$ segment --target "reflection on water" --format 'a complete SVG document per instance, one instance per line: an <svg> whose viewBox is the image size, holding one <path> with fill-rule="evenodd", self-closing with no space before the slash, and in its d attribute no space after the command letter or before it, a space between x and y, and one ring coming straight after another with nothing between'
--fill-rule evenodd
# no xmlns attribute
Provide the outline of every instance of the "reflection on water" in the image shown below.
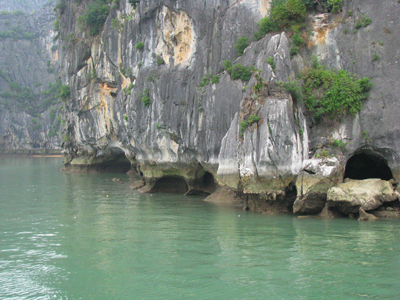
<svg viewBox="0 0 400 300"><path fill-rule="evenodd" d="M400 293L398 285L400 277L399 221L358 222L351 220L326 220L300 219L290 216L266 216L202 202L202 198L163 194L141 194L131 191L125 175L99 174L67 174L59 172L61 161L53 158L28 158L0 159L0 299L11 299L323 299L396 299ZM121 177L123 184L111 181L113 177Z"/></svg>

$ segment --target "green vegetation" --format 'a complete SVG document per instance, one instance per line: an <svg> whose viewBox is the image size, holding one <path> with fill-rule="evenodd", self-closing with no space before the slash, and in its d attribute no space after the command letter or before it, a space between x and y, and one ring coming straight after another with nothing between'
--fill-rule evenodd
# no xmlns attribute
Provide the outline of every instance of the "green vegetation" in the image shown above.
<svg viewBox="0 0 400 300"><path fill-rule="evenodd" d="M288 82L283 83L283 85L288 92L292 95L293 100L297 101L303 99L302 88L296 80L292 80L291 77Z"/></svg>
<svg viewBox="0 0 400 300"><path fill-rule="evenodd" d="M128 1L132 6L135 10L137 6L140 1L141 0L128 0Z"/></svg>
<svg viewBox="0 0 400 300"><path fill-rule="evenodd" d="M212 76L211 82L212 84L216 84L219 83L220 76L219 75L216 75Z"/></svg>
<svg viewBox="0 0 400 300"><path fill-rule="evenodd" d="M165 61L164 60L161 56L157 56L156 61L157 66L159 66L163 64L165 64Z"/></svg>
<svg viewBox="0 0 400 300"><path fill-rule="evenodd" d="M60 96L61 100L65 101L66 99L70 97L70 86L68 85L63 85L62 87L61 85Z"/></svg>
<svg viewBox="0 0 400 300"><path fill-rule="evenodd" d="M92 37L93 36L97 35L100 31L106 20L109 13L110 9L106 1L100 0L96 0L96 1L89 4L88 7L83 16L83 20L85 25L89 28L89 33Z"/></svg>
<svg viewBox="0 0 400 300"><path fill-rule="evenodd" d="M114 18L116 19L112 19L111 24L113 29L117 30L118 32L122 32L124 25L123 21L118 18Z"/></svg>
<svg viewBox="0 0 400 300"><path fill-rule="evenodd" d="M344 151L346 150L346 146L348 143L349 142L345 142L341 140L331 138L330 143L332 146L337 147L343 150Z"/></svg>
<svg viewBox="0 0 400 300"><path fill-rule="evenodd" d="M33 32L31 27L25 26L27 27L22 26L18 25L20 26L11 26L7 27L7 31L0 31L0 41L7 38L11 38L14 40L29 39L33 39L37 35Z"/></svg>
<svg viewBox="0 0 400 300"><path fill-rule="evenodd" d="M267 62L271 67L274 72L276 68L276 66L275 61L273 57L269 57L267 58Z"/></svg>
<svg viewBox="0 0 400 300"><path fill-rule="evenodd" d="M304 82L302 91L305 105L317 120L319 120L326 116L332 118L343 116L349 113L353 116L362 109L362 100L366 99L368 95L367 92L373 85L367 77L356 80L355 75L351 76L347 71L341 70L337 71L329 70L325 67L319 65L314 68L306 68L302 74L302 78Z"/></svg>
<svg viewBox="0 0 400 300"><path fill-rule="evenodd" d="M364 17L361 19L357 19L356 22L355 28L358 29L360 29L362 27L366 27L372 23L372 19Z"/></svg>
<svg viewBox="0 0 400 300"><path fill-rule="evenodd" d="M206 75L202 77L199 87L203 87L208 85L209 84L211 79L209 74L206 74Z"/></svg>
<svg viewBox="0 0 400 300"><path fill-rule="evenodd" d="M270 32L283 30L290 31L295 31L305 27L305 20L307 15L307 11L312 12L318 11L323 12L327 10L333 13L339 12L343 1L341 0L272 0L270 3L270 9L268 15L259 22L259 30L253 35L257 41Z"/></svg>
<svg viewBox="0 0 400 300"><path fill-rule="evenodd" d="M364 18L363 20L363 24L365 28L366 27L372 23L372 19L368 18Z"/></svg>
<svg viewBox="0 0 400 300"><path fill-rule="evenodd" d="M240 57L243 53L246 47L249 45L248 38L241 36L243 37L239 37L236 44L235 43L234 47Z"/></svg>
<svg viewBox="0 0 400 300"><path fill-rule="evenodd" d="M362 27L363 25L362 21L361 21L359 18L356 22L355 28L358 29Z"/></svg>
<svg viewBox="0 0 400 300"><path fill-rule="evenodd" d="M148 79L150 82L154 82L155 81L154 77L150 75L148 78Z"/></svg>
<svg viewBox="0 0 400 300"><path fill-rule="evenodd" d="M240 64L236 64L232 66L231 61L227 60L223 62L223 66L224 68L231 77L232 80L240 79L244 82L250 80L251 76L251 72L254 68L253 66L247 67L245 67Z"/></svg>
<svg viewBox="0 0 400 300"><path fill-rule="evenodd" d="M59 31L60 27L60 20L58 19L56 19L53 24L54 25L54 29L55 31Z"/></svg>
<svg viewBox="0 0 400 300"><path fill-rule="evenodd" d="M152 56L155 61L157 66L159 66L163 64L165 64L165 62L161 55L157 55L156 53L152 53Z"/></svg>
<svg viewBox="0 0 400 300"><path fill-rule="evenodd" d="M16 82L12 81L6 70L0 70L0 78L4 80L6 85L3 84L3 88L0 92L0 96L2 99L0 103L9 109L13 108L14 110L18 110L26 112L31 115L35 115L46 110L52 105L56 104L59 100L61 85L60 81L48 85L47 89L39 93L35 93L29 86L23 86ZM37 83L33 86L37 88L43 84Z"/></svg>
<svg viewBox="0 0 400 300"><path fill-rule="evenodd" d="M58 12L61 16L65 11L67 7L66 0L58 0L58 1L55 7L54 6L54 11L58 11Z"/></svg>
<svg viewBox="0 0 400 300"><path fill-rule="evenodd" d="M247 120L242 120L244 121L240 122L240 130L239 135L242 139L244 134L244 133L246 129L254 123L258 122L260 121L260 117L256 115L250 115Z"/></svg>
<svg viewBox="0 0 400 300"><path fill-rule="evenodd" d="M367 144L372 141L369 137L368 132L364 130L362 133L366 144Z"/></svg>
<svg viewBox="0 0 400 300"><path fill-rule="evenodd" d="M259 26L259 30L253 36L258 40L262 37L269 32L280 30L290 30L294 26L304 27L304 23L306 16L306 7L303 0L272 0L270 5L270 10L268 16L260 20Z"/></svg>
<svg viewBox="0 0 400 300"><path fill-rule="evenodd" d="M135 47L138 51L142 51L144 48L144 43L142 42L138 42L136 46Z"/></svg>
<svg viewBox="0 0 400 300"><path fill-rule="evenodd" d="M305 44L305 42L302 37L301 37L299 32L297 31L292 37L291 39L292 45L290 49L290 55L293 56L297 54L300 49L301 46Z"/></svg>
<svg viewBox="0 0 400 300"><path fill-rule="evenodd" d="M376 53L373 58L373 61L379 60L380 58Z"/></svg>
<svg viewBox="0 0 400 300"><path fill-rule="evenodd" d="M157 123L156 123L155 127L159 130L165 129L166 128L165 125L164 125Z"/></svg>
<svg viewBox="0 0 400 300"><path fill-rule="evenodd" d="M142 99L142 101L145 106L149 106L151 102L150 101L150 94L149 89L146 88L143 93L142 97L141 101Z"/></svg>

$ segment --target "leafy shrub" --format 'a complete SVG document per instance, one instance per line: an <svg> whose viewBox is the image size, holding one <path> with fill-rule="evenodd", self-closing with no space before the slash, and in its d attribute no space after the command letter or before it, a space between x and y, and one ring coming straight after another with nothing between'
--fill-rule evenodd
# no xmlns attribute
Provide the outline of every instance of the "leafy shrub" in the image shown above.
<svg viewBox="0 0 400 300"><path fill-rule="evenodd" d="M379 60L380 57L376 54L375 54L373 58L374 61Z"/></svg>
<svg viewBox="0 0 400 300"><path fill-rule="evenodd" d="M144 49L144 43L143 42L139 42L139 44L138 42L135 48L140 51Z"/></svg>
<svg viewBox="0 0 400 300"><path fill-rule="evenodd" d="M240 64L236 64L232 66L231 61L227 60L223 62L223 66L226 71L230 74L232 80L240 79L244 82L250 80L252 67L247 68L243 66Z"/></svg>
<svg viewBox="0 0 400 300"><path fill-rule="evenodd" d="M355 28L358 29L362 27L363 25L362 21L361 21L359 18L356 22Z"/></svg>
<svg viewBox="0 0 400 300"><path fill-rule="evenodd" d="M223 67L227 72L229 74L231 74L232 69L232 65L230 61L231 60L227 60L222 63Z"/></svg>
<svg viewBox="0 0 400 300"><path fill-rule="evenodd" d="M61 86L60 94L60 98L64 101L68 98L69 98L70 94L70 86L68 85L65 85Z"/></svg>
<svg viewBox="0 0 400 300"><path fill-rule="evenodd" d="M61 16L65 11L67 7L66 0L59 0L55 7L54 6L54 11L58 11Z"/></svg>
<svg viewBox="0 0 400 300"><path fill-rule="evenodd" d="M346 145L348 144L347 142L343 142L342 140L335 139L331 139L330 142L332 146L340 148L343 150L346 150Z"/></svg>
<svg viewBox="0 0 400 300"><path fill-rule="evenodd" d="M306 15L306 7L303 0L272 0L271 2L270 11L269 15L262 19L259 24L259 31L254 34L254 36L257 40L261 38L269 32L279 30L284 30L289 28L295 25L299 25L303 28Z"/></svg>
<svg viewBox="0 0 400 300"><path fill-rule="evenodd" d="M54 29L55 31L59 31L60 27L60 20L58 19L56 19L53 24L54 25Z"/></svg>
<svg viewBox="0 0 400 300"><path fill-rule="evenodd" d="M275 72L276 66L275 61L273 57L269 57L267 58L267 62L271 67Z"/></svg>
<svg viewBox="0 0 400 300"><path fill-rule="evenodd" d="M240 137L243 137L245 131L249 125L247 121L246 120L242 120L244 121L240 122L240 131L239 133Z"/></svg>
<svg viewBox="0 0 400 300"><path fill-rule="evenodd" d="M144 91L142 98L143 99L141 99L145 106L149 106L151 102L150 101L150 96L149 89L146 88Z"/></svg>
<svg viewBox="0 0 400 300"><path fill-rule="evenodd" d="M260 119L260 117L256 115L250 115L248 119L248 122L250 126L251 124L259 121Z"/></svg>
<svg viewBox="0 0 400 300"><path fill-rule="evenodd" d="M250 115L248 118L248 120L242 120L244 121L240 122L240 126L239 135L243 138L244 133L247 128L252 124L256 122L259 122L260 118L259 116L255 115Z"/></svg>
<svg viewBox="0 0 400 300"><path fill-rule="evenodd" d="M159 66L163 64L165 64L165 62L163 58L161 57L163 56L157 55L155 54L157 53L152 53L152 57L153 57L155 61L157 66Z"/></svg>
<svg viewBox="0 0 400 300"><path fill-rule="evenodd" d="M297 32L292 36L291 41L292 43L297 46L300 47L305 44L304 40L303 39L299 33L300 32Z"/></svg>
<svg viewBox="0 0 400 300"><path fill-rule="evenodd" d="M231 76L231 77L233 80L240 79L244 82L250 80L251 76L251 74L250 69L245 67L240 64L236 64L232 67Z"/></svg>
<svg viewBox="0 0 400 300"><path fill-rule="evenodd" d="M89 33L92 37L93 36L97 35L100 31L102 27L106 20L110 10L108 4L102 0L97 0L97 1L90 3L85 13L83 18L85 22L89 29Z"/></svg>
<svg viewBox="0 0 400 300"><path fill-rule="evenodd" d="M141 1L139 0L128 0L129 4L130 3L135 10L137 6L137 4Z"/></svg>
<svg viewBox="0 0 400 300"><path fill-rule="evenodd" d="M297 54L300 49L300 47L296 46L292 46L290 49L290 56L292 57Z"/></svg>
<svg viewBox="0 0 400 300"><path fill-rule="evenodd" d="M288 92L292 95L293 100L297 101L298 100L302 100L303 98L302 88L298 81L294 80L289 80L289 81L284 83L283 85Z"/></svg>
<svg viewBox="0 0 400 300"><path fill-rule="evenodd" d="M304 83L303 88L304 97L306 106L318 121L326 115L332 118L350 113L352 116L362 109L362 102L367 96L366 92L373 86L369 78L364 78L357 80L346 71L340 70L336 72L329 70L322 66L315 68L311 68L307 70L303 76Z"/></svg>
<svg viewBox="0 0 400 300"><path fill-rule="evenodd" d="M300 35L299 32L297 32L291 37L292 46L290 49L290 55L293 56L297 54L300 49L301 46L305 44L304 40L303 39Z"/></svg>
<svg viewBox="0 0 400 300"><path fill-rule="evenodd" d="M246 47L249 45L248 38L241 36L243 37L239 37L236 44L234 46L239 56L242 55Z"/></svg>
<svg viewBox="0 0 400 300"><path fill-rule="evenodd" d="M372 23L372 19L368 18L364 18L363 21L363 26L366 27Z"/></svg>
<svg viewBox="0 0 400 300"><path fill-rule="evenodd" d="M220 76L216 75L215 74L212 78L211 82L213 83L211 84L215 84L219 83Z"/></svg>
<svg viewBox="0 0 400 300"><path fill-rule="evenodd" d="M203 87L208 85L210 81L210 76L211 75L207 74L206 75L202 77L200 84L200 87Z"/></svg>

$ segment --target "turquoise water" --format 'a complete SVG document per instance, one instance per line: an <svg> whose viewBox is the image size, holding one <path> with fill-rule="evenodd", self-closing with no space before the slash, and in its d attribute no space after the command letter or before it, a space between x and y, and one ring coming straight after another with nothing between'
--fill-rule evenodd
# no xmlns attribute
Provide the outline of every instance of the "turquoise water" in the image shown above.
<svg viewBox="0 0 400 300"><path fill-rule="evenodd" d="M65 174L58 171L62 165L61 159L52 158L0 158L0 299L400 299L400 220L381 220L374 222L360 222L345 219L333 220L298 219L292 216L268 216L205 203L202 198L163 194L141 194L129 190L128 178L122 174ZM121 177L123 184L111 181L113 177Z"/></svg>

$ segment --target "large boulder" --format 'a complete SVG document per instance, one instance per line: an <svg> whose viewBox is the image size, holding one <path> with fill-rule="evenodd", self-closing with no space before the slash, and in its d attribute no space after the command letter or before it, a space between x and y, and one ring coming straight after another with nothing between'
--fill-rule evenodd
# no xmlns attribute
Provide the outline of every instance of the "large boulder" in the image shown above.
<svg viewBox="0 0 400 300"><path fill-rule="evenodd" d="M336 209L346 214L353 213L358 213L361 208L366 211L373 210L381 206L385 202L390 202L398 199L399 193L395 191L391 183L387 181L379 179L366 179L364 180L351 180L329 189L327 195L328 206Z"/></svg>
<svg viewBox="0 0 400 300"><path fill-rule="evenodd" d="M333 158L304 160L303 165L303 171L297 176L296 183L297 196L293 206L293 212L297 214L317 214L323 210L327 200L327 191L338 182L338 178L337 174L340 169L340 163L334 156Z"/></svg>

